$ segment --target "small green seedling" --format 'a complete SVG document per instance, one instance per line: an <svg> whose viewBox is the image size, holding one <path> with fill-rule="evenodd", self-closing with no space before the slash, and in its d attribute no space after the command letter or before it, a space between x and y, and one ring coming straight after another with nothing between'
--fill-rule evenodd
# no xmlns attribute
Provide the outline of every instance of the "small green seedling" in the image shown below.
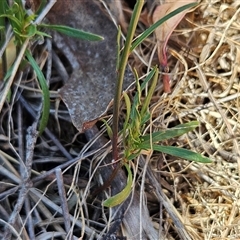
<svg viewBox="0 0 240 240"><path fill-rule="evenodd" d="M130 185L132 177L132 173L127 162L132 160L138 156L144 150L155 150L192 161L206 163L210 163L211 160L197 153L181 148L170 146L165 146L159 145L159 143L170 138L176 137L186 133L192 130L198 126L198 122L194 121L189 123L179 125L173 128L153 133L149 135L143 135L145 125L150 119L151 115L149 109L149 105L155 89L159 73L158 67L154 67L150 72L142 84L140 85L139 79L136 73L135 74L137 91L132 104L127 94L123 92L127 113L123 129L119 134L118 127L119 111L124 75L128 58L131 52L141 43L158 27L166 21L177 14L187 9L196 5L196 3L191 3L181 7L168 14L163 18L158 21L143 33L133 42L133 38L135 31L144 2L145 1L138 0L135 5L126 38L125 44L121 53L118 54L118 62L117 66L118 72L118 80L114 100L113 119L112 144L113 158L116 162L118 158L118 138L121 133L123 137L123 161L128 173L128 177L127 186L118 194L110 198L103 202L103 205L109 207L113 207L123 202L128 197L131 192L131 188ZM148 91L148 95L141 99L143 88L144 90L151 79L150 89ZM119 45L119 37L118 39L118 47Z"/></svg>
<svg viewBox="0 0 240 240"><path fill-rule="evenodd" d="M35 41L39 38L47 37L51 37L50 35L45 33L42 29L50 29L72 37L78 38L83 40L94 41L98 41L103 39L101 36L93 34L76 29L66 26L59 25L37 24L39 25L34 24L34 20L38 17L34 14L29 15L27 11L23 6L21 0L15 0L11 6L7 4L7 1L1 1L0 8L0 30L5 29L5 20L8 20L13 30L15 42L17 49L20 49L25 42L30 40ZM41 70L32 55L28 48L25 53L25 57L33 68L37 76L38 81L42 91L43 99L43 103L42 114L39 125L39 135L43 132L47 124L49 115L50 107L50 96L48 87L47 82ZM11 72L12 68L10 67L5 76L11 76ZM8 77L4 77L5 81L7 81Z"/></svg>
<svg viewBox="0 0 240 240"><path fill-rule="evenodd" d="M147 134L143 134L146 123L150 121L151 115L149 109L149 105L156 86L159 73L158 68L154 67L148 75L141 85L140 85L138 77L135 73L137 90L137 91L133 99L133 103L131 104L129 96L124 92L123 94L126 107L126 116L123 129L120 133L123 137L123 162L128 174L128 179L126 187L119 193L103 202L103 205L107 207L113 207L121 203L130 195L132 186L132 174L129 161L131 161L138 157L142 152L151 150L160 152L191 161L205 163L209 163L213 162L209 158L205 157L200 154L180 147L159 145L161 142L178 137L191 131L200 125L198 121L194 121L178 125L172 128ZM147 96L142 97L142 94L147 85L150 85Z"/></svg>

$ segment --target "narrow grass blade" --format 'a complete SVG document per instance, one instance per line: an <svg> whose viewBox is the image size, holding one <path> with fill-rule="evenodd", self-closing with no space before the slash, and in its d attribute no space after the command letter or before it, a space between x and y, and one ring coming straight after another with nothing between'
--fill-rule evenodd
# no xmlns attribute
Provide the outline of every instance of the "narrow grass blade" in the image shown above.
<svg viewBox="0 0 240 240"><path fill-rule="evenodd" d="M140 44L151 34L155 31L155 29L165 22L166 21L179 13L187 9L197 5L197 3L189 3L191 4L187 4L175 10L168 14L164 17L162 18L158 21L143 32L133 43L130 50L132 51Z"/></svg>
<svg viewBox="0 0 240 240"><path fill-rule="evenodd" d="M112 139L112 131L111 127L105 119L101 119L102 122L103 120L103 122L106 127L107 132L110 139Z"/></svg>
<svg viewBox="0 0 240 240"><path fill-rule="evenodd" d="M40 120L39 129L39 134L41 135L47 125L49 116L50 106L50 96L49 91L46 80L41 70L37 64L35 60L32 56L29 50L26 50L26 53L25 53L28 60L36 73L38 80L42 90L43 98L43 104L42 115Z"/></svg>
<svg viewBox="0 0 240 240"><path fill-rule="evenodd" d="M154 67L153 72L154 72L154 76L152 81L151 84L150 88L148 92L148 94L144 100L144 101L140 114L142 119L146 113L146 111L147 111L151 100L156 87L157 82L158 78L158 68L156 67Z"/></svg>
<svg viewBox="0 0 240 240"><path fill-rule="evenodd" d="M41 0L40 3L40 4L36 12L37 17L39 14L40 16L40 14L46 6L47 4L47 0Z"/></svg>
<svg viewBox="0 0 240 240"><path fill-rule="evenodd" d="M195 129L198 125L199 127L199 122L197 121L192 121L187 123L178 125L170 129L165 130L152 133L153 134L144 135L142 138L142 142L140 145L141 148L141 144L146 144L150 142L150 138L152 138L151 142L152 141L154 143L166 140L183 135L184 134Z"/></svg>
<svg viewBox="0 0 240 240"><path fill-rule="evenodd" d="M141 102L140 103L141 96L142 90L141 92L141 87L139 82L139 78L137 74L136 70L134 70L134 74L136 81L135 79L136 83L136 90L137 90L133 99L133 103L131 108L130 119L135 120L138 115L138 117L140 116L138 110L139 106Z"/></svg>
<svg viewBox="0 0 240 240"><path fill-rule="evenodd" d="M71 37L78 38L83 40L94 41L99 41L104 39L104 38L98 35L90 33L77 29L66 26L60 25L56 25L40 24L41 27L49 28L50 29L61 33Z"/></svg>
<svg viewBox="0 0 240 240"><path fill-rule="evenodd" d="M117 69L118 75L116 89L114 97L113 114L113 132L112 147L113 159L116 161L118 158L118 145L117 147L118 139L118 133L119 113L120 103L122 91L122 89L125 71L127 64L128 59L131 45L132 41L136 28L141 12L142 8L145 2L141 0L137 0L135 5L128 29L128 31L125 43L122 54L120 57L119 65L119 69Z"/></svg>
<svg viewBox="0 0 240 240"><path fill-rule="evenodd" d="M21 27L21 22L15 17L11 15L7 14L2 14L1 16L0 14L0 18L5 18L10 19L12 27L15 28L20 29Z"/></svg>
<svg viewBox="0 0 240 240"><path fill-rule="evenodd" d="M0 47L1 49L4 44L6 38L6 34L4 28L5 30L5 20L7 19L0 17ZM7 56L6 51L4 51L3 58L2 57L0 66L2 74L4 75L7 69ZM0 16L5 13L7 6L6 7L6 2L4 1L0 1ZM2 77L1 75L0 77Z"/></svg>
<svg viewBox="0 0 240 240"><path fill-rule="evenodd" d="M135 119L136 115L136 108L137 110L141 102L141 94L143 90L146 86L147 84L153 77L156 72L157 68L153 68L149 73L141 85L139 83L138 76L136 72L134 72L136 81L136 85L137 91L134 97L132 107L133 105L130 116L131 119Z"/></svg>
<svg viewBox="0 0 240 240"><path fill-rule="evenodd" d="M120 45L121 39L121 28L119 25L118 29L117 40L117 55L116 68L118 71L120 62L121 48L121 43Z"/></svg>
<svg viewBox="0 0 240 240"><path fill-rule="evenodd" d="M131 110L131 102L129 97L126 92L123 92L123 94L126 106L126 114L123 130L124 135L127 129L127 127L129 123L130 114Z"/></svg>
<svg viewBox="0 0 240 240"><path fill-rule="evenodd" d="M131 193L132 183L133 179L132 178L132 173L130 168L129 165L125 164L124 166L126 167L128 174L128 178L126 187L119 193L114 196L109 198L103 202L103 206L108 207L112 207L116 206L120 204L125 200L126 200L130 193Z"/></svg>
<svg viewBox="0 0 240 240"><path fill-rule="evenodd" d="M6 7L7 9L6 2L5 1L0 1L0 16L6 12ZM1 17L0 18L0 26L1 28L5 28L5 19Z"/></svg>
<svg viewBox="0 0 240 240"><path fill-rule="evenodd" d="M35 25L29 25L26 29L26 33L22 34L22 32L18 32L20 31L16 28L13 28L14 33L16 33L18 37L26 38L30 38L34 36L37 32L37 29Z"/></svg>
<svg viewBox="0 0 240 240"><path fill-rule="evenodd" d="M205 163L212 163L211 159L208 158L203 156L200 154L186 149L172 146L165 146L157 145L153 145L152 148L153 150L157 151L174 156L191 161ZM146 148L144 149L150 149L150 143L147 147L147 145L145 146Z"/></svg>
<svg viewBox="0 0 240 240"><path fill-rule="evenodd" d="M149 73L145 79L141 84L141 91L146 88L147 83L152 79L156 71L156 70L155 66Z"/></svg>

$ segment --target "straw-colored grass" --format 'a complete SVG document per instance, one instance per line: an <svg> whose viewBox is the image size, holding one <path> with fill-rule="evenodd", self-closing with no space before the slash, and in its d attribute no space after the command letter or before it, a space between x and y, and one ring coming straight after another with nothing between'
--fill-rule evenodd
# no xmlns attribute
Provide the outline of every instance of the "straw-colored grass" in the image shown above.
<svg viewBox="0 0 240 240"><path fill-rule="evenodd" d="M182 47L182 51L176 50L175 46L170 46L169 52L172 56L169 61L173 88L172 93L167 95L162 93L159 85L159 95L156 91L156 98L153 104L153 114L155 118L152 124L153 129L163 128L177 122L187 122L193 120L201 121L201 126L195 131L176 141L176 144L199 152L213 159L213 163L204 165L170 158L164 159L159 167L159 157L154 156L150 161L153 166L152 170L168 180L172 186L172 191L167 190L167 195L174 203L189 233L193 239L240 239L239 216L239 173L240 169L239 132L239 91L240 87L239 72L240 45L239 40L239 1L203 1L196 10L197 16L188 15L171 37ZM154 39L153 44L148 47L154 49ZM166 225L171 224L166 221Z"/></svg>

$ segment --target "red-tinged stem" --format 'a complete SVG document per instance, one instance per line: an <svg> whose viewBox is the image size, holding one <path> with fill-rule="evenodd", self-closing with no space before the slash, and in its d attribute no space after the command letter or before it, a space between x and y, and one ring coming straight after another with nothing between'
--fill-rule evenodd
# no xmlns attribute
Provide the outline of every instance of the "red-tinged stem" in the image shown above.
<svg viewBox="0 0 240 240"><path fill-rule="evenodd" d="M169 75L165 75L164 73L168 73L169 71L167 61L167 56L166 51L167 53L166 46L167 41L166 41L161 50L161 54L159 54L159 58L161 57L161 59L159 59L159 61L162 69L161 69L163 73L163 84L164 92L169 93L171 92L170 84L170 80Z"/></svg>
<svg viewBox="0 0 240 240"><path fill-rule="evenodd" d="M170 83L170 79L168 75L163 75L163 84L164 92L166 93L170 93L171 92Z"/></svg>

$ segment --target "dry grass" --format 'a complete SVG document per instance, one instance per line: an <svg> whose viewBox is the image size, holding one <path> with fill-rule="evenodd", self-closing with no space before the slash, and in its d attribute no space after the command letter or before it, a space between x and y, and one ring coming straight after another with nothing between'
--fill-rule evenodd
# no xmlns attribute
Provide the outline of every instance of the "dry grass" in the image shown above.
<svg viewBox="0 0 240 240"><path fill-rule="evenodd" d="M180 52L170 48L172 56L170 61L171 77L175 86L171 94L156 94L156 100L153 106L153 113L155 117L152 127L153 129L163 128L177 122L186 122L196 119L202 123L199 129L176 141L176 144L199 152L213 159L213 163L207 165L191 163L177 159L168 159L162 163L163 166L159 167L159 158L153 158L149 161L153 164L153 170L160 173L173 186L173 192L167 191L169 197L174 202L181 217L193 239L240 239L239 216L239 172L240 168L239 161L239 88L239 33L239 1L202 1L197 10L197 15L193 19L191 15L180 26L171 39L183 44L184 49Z"/></svg>
<svg viewBox="0 0 240 240"><path fill-rule="evenodd" d="M152 193L154 188L162 189L170 205L171 210L185 226L189 239L240 239L240 186L239 182L240 164L239 138L240 134L239 99L240 83L239 79L240 45L239 41L240 25L240 1L236 0L201 0L200 5L183 20L171 38L169 45L169 65L172 88L171 94L163 93L161 80L157 87L151 104L152 120L146 128L146 132L162 129L195 120L201 123L199 128L189 134L165 143L186 148L199 152L213 160L213 164L204 164L194 163L157 153L148 153L135 161L135 181L136 191L140 193L140 199L148 209L155 229L164 239L183 239L176 228L175 220L169 216L170 210L165 208L157 195ZM51 88L52 112L48 131L40 138L36 139L36 131L28 109L38 110L38 103L41 98L34 76L28 69L16 79L13 94L15 101L5 104L1 113L0 140L0 156L1 160L0 171L0 194L1 198L0 211L0 235L2 239L30 239L70 239L70 234L85 239L96 239L113 229L111 223L113 218L118 225L122 224L121 214L115 219L112 212L103 208L98 198L91 198L91 190L101 181L95 174L110 151L110 147L100 135L100 143L94 132L88 133L86 138L83 134L79 134L72 125L66 109L62 103L58 106L59 102L57 89L62 86L63 81L57 69L64 59L58 51L47 43L36 52L35 56L43 68L46 52L53 52L53 69L50 63L46 62L44 71L51 71ZM156 41L152 36L131 57L129 62L131 66L136 68L140 76L145 74L149 66L157 64ZM120 228L116 227L118 235L127 236L128 232L124 227ZM149 177L149 170L158 182L158 187ZM65 65L66 76L71 73L70 67ZM130 9L124 9L125 18L129 17ZM141 23L137 31L141 32L145 26ZM28 125L32 125L31 130L25 131ZM6 231L7 225L12 226L10 231ZM140 224L145 222L140 216ZM27 178L31 173L31 181ZM36 141L34 150L32 145Z"/></svg>

